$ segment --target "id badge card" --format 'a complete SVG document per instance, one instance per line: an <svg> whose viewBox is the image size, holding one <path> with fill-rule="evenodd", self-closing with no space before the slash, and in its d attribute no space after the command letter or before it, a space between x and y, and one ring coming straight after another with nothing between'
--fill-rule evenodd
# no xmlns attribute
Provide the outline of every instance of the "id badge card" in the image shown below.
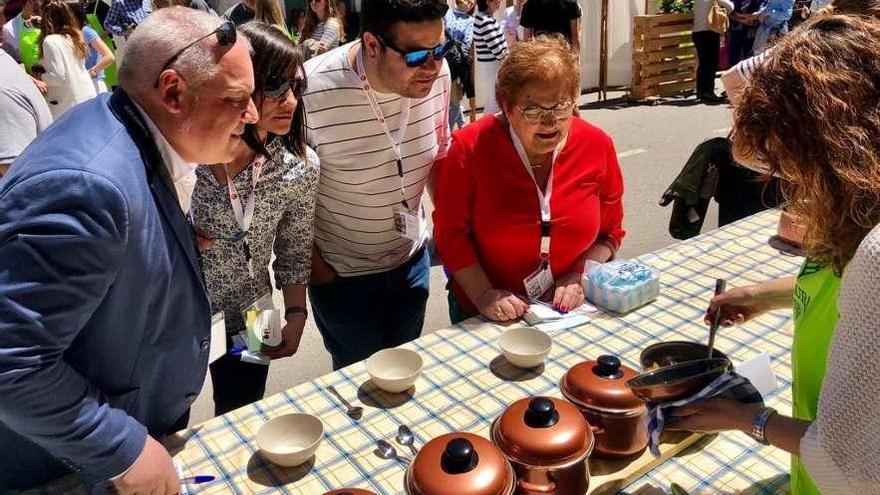
<svg viewBox="0 0 880 495"><path fill-rule="evenodd" d="M542 263L537 270L524 279L524 285L526 289L528 297L531 301L538 301L547 292L553 287L554 283L552 272L548 263Z"/></svg>
<svg viewBox="0 0 880 495"><path fill-rule="evenodd" d="M398 206L394 208L394 223L395 231L405 238L415 241L419 241L421 237L421 224L419 216L403 206Z"/></svg>
<svg viewBox="0 0 880 495"><path fill-rule="evenodd" d="M224 313L222 311L212 315L211 328L211 336L209 356L209 365L221 357L226 354L227 350L226 343L226 330Z"/></svg>
<svg viewBox="0 0 880 495"><path fill-rule="evenodd" d="M281 310L274 308L271 293L267 293L245 307L242 311L246 326L248 338L247 346L250 353L257 353L266 348L278 347L282 340L282 319Z"/></svg>

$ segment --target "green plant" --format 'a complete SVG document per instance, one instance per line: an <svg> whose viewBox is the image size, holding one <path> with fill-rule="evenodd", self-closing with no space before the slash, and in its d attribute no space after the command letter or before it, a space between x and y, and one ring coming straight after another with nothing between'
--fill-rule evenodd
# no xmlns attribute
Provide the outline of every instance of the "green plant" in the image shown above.
<svg viewBox="0 0 880 495"><path fill-rule="evenodd" d="M692 12L694 5L694 0L660 0L660 4L659 7L661 12L666 13L681 13Z"/></svg>

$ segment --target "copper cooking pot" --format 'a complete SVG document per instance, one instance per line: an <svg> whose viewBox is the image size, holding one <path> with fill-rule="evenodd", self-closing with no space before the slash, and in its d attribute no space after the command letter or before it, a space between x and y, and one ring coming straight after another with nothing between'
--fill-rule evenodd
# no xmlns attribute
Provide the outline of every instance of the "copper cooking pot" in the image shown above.
<svg viewBox="0 0 880 495"><path fill-rule="evenodd" d="M405 473L405 491L407 495L512 495L516 481L513 468L499 449L485 438L469 433L449 433L431 440L421 448Z"/></svg>
<svg viewBox="0 0 880 495"><path fill-rule="evenodd" d="M588 459L594 444L594 438L589 426L580 412L575 406L561 399L545 397L523 398L514 403L493 423L491 432L492 440L510 460L517 477L515 495L585 495L589 486L589 474Z"/></svg>
<svg viewBox="0 0 880 495"><path fill-rule="evenodd" d="M636 397L625 383L639 374L636 371L621 364L619 358L604 354L596 360L583 362L572 367L561 379L560 388L563 396L578 407L591 427L596 438L594 453L595 457L612 458L628 457L643 451L648 443L647 416L648 411L643 401Z"/></svg>
<svg viewBox="0 0 880 495"><path fill-rule="evenodd" d="M325 495L377 495L373 492L362 489L352 488L343 488L339 489L333 490L324 494Z"/></svg>
<svg viewBox="0 0 880 495"><path fill-rule="evenodd" d="M805 227L799 223L798 218L787 211L782 210L779 219L777 227L777 235L786 241L798 247L802 247L804 243L804 239L806 231Z"/></svg>

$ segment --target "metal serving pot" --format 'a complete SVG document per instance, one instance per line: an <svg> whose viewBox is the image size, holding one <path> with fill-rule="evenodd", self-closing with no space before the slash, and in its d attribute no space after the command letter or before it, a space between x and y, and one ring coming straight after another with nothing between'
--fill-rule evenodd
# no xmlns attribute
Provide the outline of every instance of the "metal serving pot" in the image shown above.
<svg viewBox="0 0 880 495"><path fill-rule="evenodd" d="M561 379L560 388L563 396L578 407L590 425L596 438L594 453L595 457L613 458L628 457L643 451L648 443L647 416L648 411L643 401L636 397L626 385L628 381L638 375L636 371L621 364L619 358L604 354L596 360L583 362L572 367Z"/></svg>
<svg viewBox="0 0 880 495"><path fill-rule="evenodd" d="M594 438L590 428L580 411L573 405L561 399L545 397L524 398L514 403L493 423L491 432L492 440L510 460L517 477L515 495L585 495L589 486L589 474L588 459L594 444Z"/></svg>
<svg viewBox="0 0 880 495"><path fill-rule="evenodd" d="M421 448L405 473L405 494L410 495L512 495L516 481L513 468L499 449L485 438L469 433L449 433L431 440Z"/></svg>

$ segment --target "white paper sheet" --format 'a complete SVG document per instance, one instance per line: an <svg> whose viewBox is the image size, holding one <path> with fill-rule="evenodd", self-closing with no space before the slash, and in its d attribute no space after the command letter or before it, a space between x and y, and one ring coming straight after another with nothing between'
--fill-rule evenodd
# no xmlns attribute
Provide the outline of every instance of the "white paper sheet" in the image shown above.
<svg viewBox="0 0 880 495"><path fill-rule="evenodd" d="M735 366L735 371L742 376L748 378L761 395L766 398L776 390L778 386L777 379L772 369L770 355L766 353L762 353L747 361L741 363Z"/></svg>

